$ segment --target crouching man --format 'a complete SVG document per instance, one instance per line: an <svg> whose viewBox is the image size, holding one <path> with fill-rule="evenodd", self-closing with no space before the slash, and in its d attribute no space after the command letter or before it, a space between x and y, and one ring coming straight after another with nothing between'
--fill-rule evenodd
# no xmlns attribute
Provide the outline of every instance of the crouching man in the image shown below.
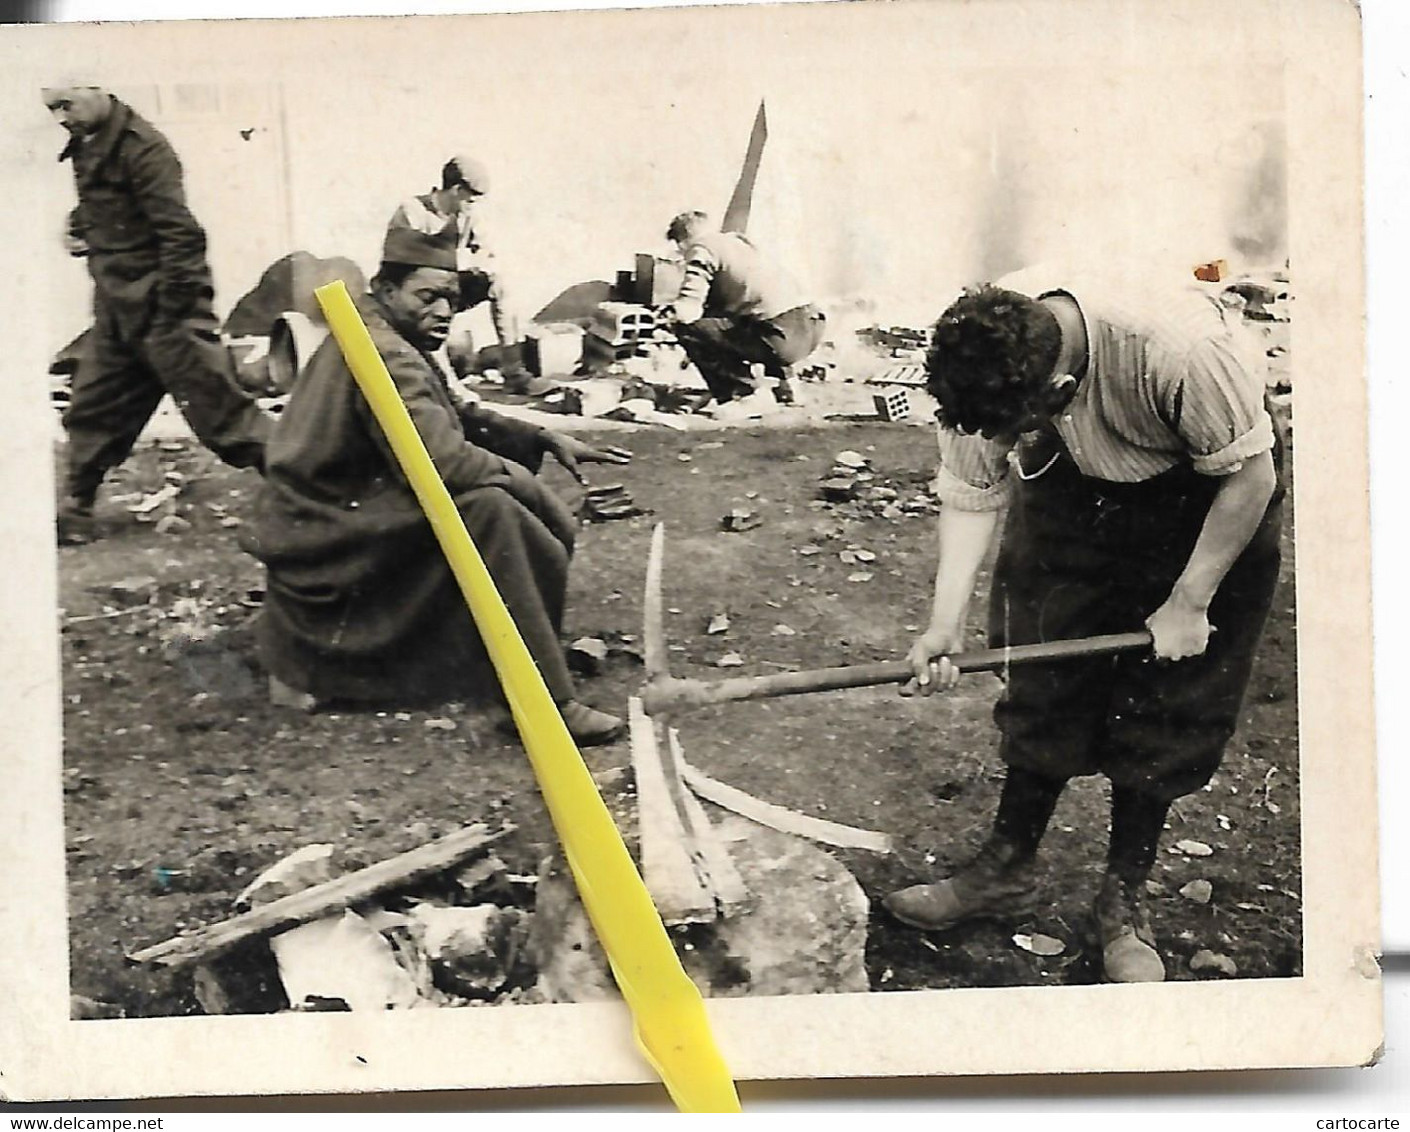
<svg viewBox="0 0 1410 1132"><path fill-rule="evenodd" d="M667 238L676 244L686 262L682 289L664 313L679 342L704 379L717 406L715 415L723 419L759 416L772 398L767 390L756 389L752 366L759 363L778 384L773 397L789 398L789 370L818 349L824 334L824 314L804 298L798 285L783 268L765 258L744 234L721 232L703 212L693 211L679 214L668 225Z"/></svg>
<svg viewBox="0 0 1410 1132"><path fill-rule="evenodd" d="M267 598L260 628L261 651L272 678L317 700L404 703L486 698L493 678L480 637L431 528L335 341L330 338L312 358L277 425L268 448L267 476L247 546L268 568ZM576 474L578 461L626 462L630 454L620 449L597 450L566 436L455 401L432 354L443 343L459 298L454 237L395 229L387 234L381 267L357 308L575 740L587 744L609 741L622 732L621 720L578 702L559 639L576 524L570 512L535 476L545 454L551 454Z"/></svg>
<svg viewBox="0 0 1410 1132"><path fill-rule="evenodd" d="M940 317L928 361L929 387L940 403L939 558L931 622L910 652L921 692L950 687L958 676L946 657L961 647L966 608L1003 507L1009 508L993 582L988 631L995 646L1131 631L1145 624L1154 637L1154 653L1013 668L995 712L1007 771L992 832L973 860L946 879L893 893L885 906L900 921L929 931L1017 911L1032 895L1034 857L1061 792L1070 777L1102 773L1112 784L1107 870L1095 905L1106 979L1155 982L1165 976L1142 897L1170 804L1208 783L1233 732L1279 571L1280 498L1274 433L1256 363L1231 312L1195 285L1144 295L1128 287L1112 293L1077 277L1019 290L987 286L968 292Z"/></svg>

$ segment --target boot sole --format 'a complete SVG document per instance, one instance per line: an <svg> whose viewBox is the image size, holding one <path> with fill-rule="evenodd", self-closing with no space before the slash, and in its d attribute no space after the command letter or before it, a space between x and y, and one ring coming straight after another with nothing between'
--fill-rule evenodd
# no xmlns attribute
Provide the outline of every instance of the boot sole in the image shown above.
<svg viewBox="0 0 1410 1132"><path fill-rule="evenodd" d="M1016 898L1003 908L994 907L979 909L943 922L924 921L892 909L883 902L883 908L891 918L906 926L927 932L941 932L969 924L983 922L1007 923L1029 914L1035 910L1038 902L1035 894L1030 893Z"/></svg>

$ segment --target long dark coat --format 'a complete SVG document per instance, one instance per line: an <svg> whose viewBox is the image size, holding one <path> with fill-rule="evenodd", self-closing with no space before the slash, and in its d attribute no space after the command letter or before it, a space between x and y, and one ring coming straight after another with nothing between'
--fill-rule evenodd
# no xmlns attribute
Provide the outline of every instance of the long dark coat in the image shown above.
<svg viewBox="0 0 1410 1132"><path fill-rule="evenodd" d="M268 671L289 685L323 700L404 703L483 699L495 691L478 634L427 520L333 339L327 340L300 378L268 446L267 474L246 546L268 566L268 589L259 632ZM439 367L391 328L376 300L366 296L357 304L370 333L551 691L560 702L573 693L558 637L575 526L570 513L533 475L542 457L541 429L453 401Z"/></svg>

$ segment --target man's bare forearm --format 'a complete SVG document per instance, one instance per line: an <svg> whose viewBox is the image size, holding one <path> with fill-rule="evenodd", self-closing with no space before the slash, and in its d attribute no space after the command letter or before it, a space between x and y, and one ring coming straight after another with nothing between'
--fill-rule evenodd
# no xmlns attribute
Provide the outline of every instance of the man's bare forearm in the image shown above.
<svg viewBox="0 0 1410 1132"><path fill-rule="evenodd" d="M979 568L990 545L997 526L998 511L966 511L946 504L942 509L938 520L939 558L936 575L930 629L940 634L958 628L963 619L977 579Z"/></svg>
<svg viewBox="0 0 1410 1132"><path fill-rule="evenodd" d="M1198 539L1187 564L1172 590L1171 599L1188 609L1207 610L1229 570L1248 545L1261 521L1276 487L1277 475L1270 451L1246 460L1241 468L1224 479L1210 508Z"/></svg>

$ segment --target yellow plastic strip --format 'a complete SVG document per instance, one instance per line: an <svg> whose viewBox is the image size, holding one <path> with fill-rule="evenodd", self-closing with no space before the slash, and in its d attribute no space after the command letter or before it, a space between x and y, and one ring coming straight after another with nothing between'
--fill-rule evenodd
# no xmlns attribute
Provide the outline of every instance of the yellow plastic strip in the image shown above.
<svg viewBox="0 0 1410 1132"><path fill-rule="evenodd" d="M337 281L315 290L333 335L432 525L494 664L584 904L632 1015L637 1045L663 1081L677 1107L683 1112L740 1112L735 1086L711 1033L702 997L683 969L648 892L577 749L432 460L343 282Z"/></svg>

